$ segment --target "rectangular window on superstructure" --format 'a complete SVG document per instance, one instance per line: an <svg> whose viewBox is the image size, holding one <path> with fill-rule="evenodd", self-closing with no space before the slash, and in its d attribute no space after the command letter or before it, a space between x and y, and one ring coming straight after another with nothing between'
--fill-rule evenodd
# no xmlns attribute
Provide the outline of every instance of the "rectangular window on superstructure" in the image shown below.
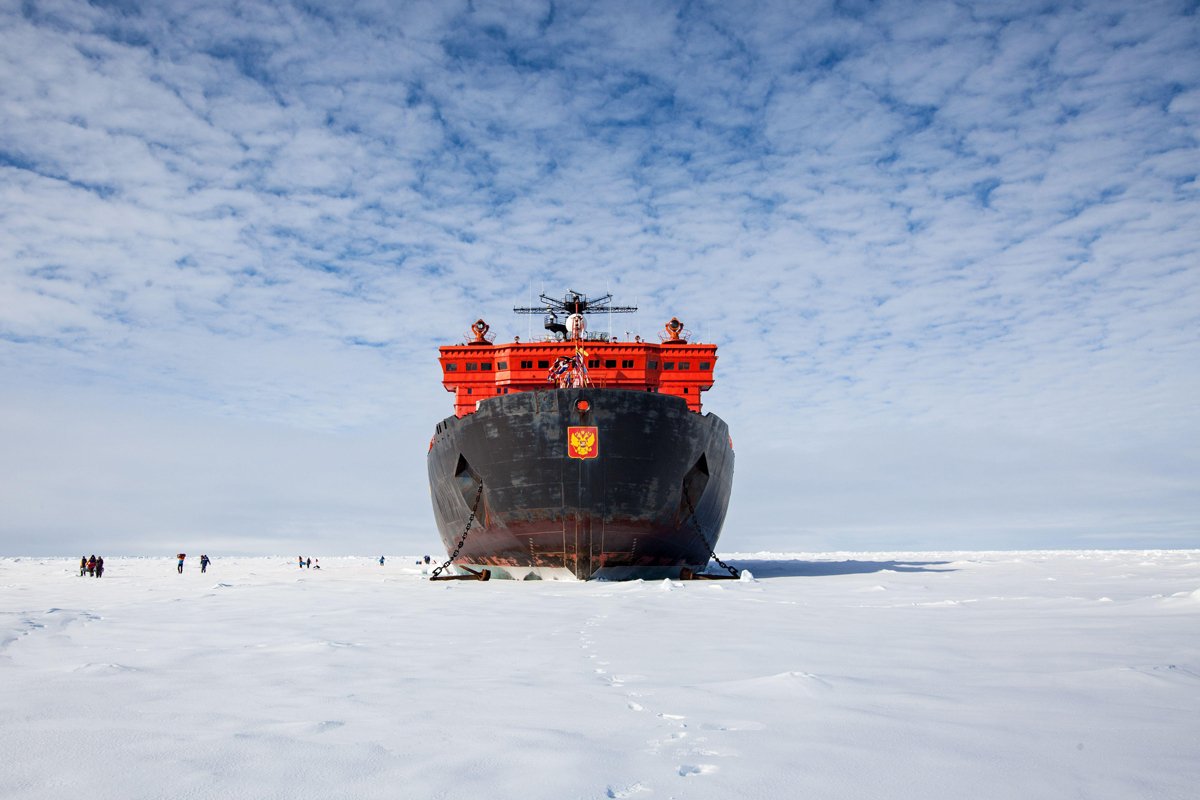
<svg viewBox="0 0 1200 800"><path fill-rule="evenodd" d="M711 370L711 362L700 362L699 366L700 370Z"/></svg>
<svg viewBox="0 0 1200 800"><path fill-rule="evenodd" d="M538 360L538 369L545 369L549 368L549 360Z"/></svg>
<svg viewBox="0 0 1200 800"><path fill-rule="evenodd" d="M478 362L467 362L465 366L467 371L478 371Z"/></svg>
<svg viewBox="0 0 1200 800"><path fill-rule="evenodd" d="M617 363L615 359L606 359L604 365L607 368L615 368Z"/></svg>
<svg viewBox="0 0 1200 800"><path fill-rule="evenodd" d="M621 361L621 367L627 369L632 369L634 366L634 360L630 359L626 359Z"/></svg>
<svg viewBox="0 0 1200 800"><path fill-rule="evenodd" d="M596 369L600 367L600 359L588 359L587 365L589 369Z"/></svg>
<svg viewBox="0 0 1200 800"><path fill-rule="evenodd" d="M503 361L499 361L496 366L498 370L507 370L508 368L507 362Z"/></svg>
<svg viewBox="0 0 1200 800"><path fill-rule="evenodd" d="M473 389L469 387L466 389L466 393L469 395L473 394Z"/></svg>
<svg viewBox="0 0 1200 800"><path fill-rule="evenodd" d="M658 360L648 360L647 365L648 369L658 369Z"/></svg>
<svg viewBox="0 0 1200 800"><path fill-rule="evenodd" d="M683 361L679 363L679 370L686 370L690 368L690 362Z"/></svg>
<svg viewBox="0 0 1200 800"><path fill-rule="evenodd" d="M664 370L675 370L675 362L664 362L663 366Z"/></svg>
<svg viewBox="0 0 1200 800"><path fill-rule="evenodd" d="M522 360L520 363L520 369L529 369L533 368L533 360Z"/></svg>
<svg viewBox="0 0 1200 800"><path fill-rule="evenodd" d="M492 371L492 364L488 362L483 362L479 365L482 371Z"/></svg>
<svg viewBox="0 0 1200 800"><path fill-rule="evenodd" d="M453 362L447 362L445 365L445 372L452 372L457 370L457 364Z"/></svg>

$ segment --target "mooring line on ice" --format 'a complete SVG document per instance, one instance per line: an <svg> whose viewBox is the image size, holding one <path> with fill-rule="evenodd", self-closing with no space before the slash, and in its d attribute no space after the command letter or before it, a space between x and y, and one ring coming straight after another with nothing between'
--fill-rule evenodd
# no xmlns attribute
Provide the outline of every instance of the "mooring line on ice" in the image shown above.
<svg viewBox="0 0 1200 800"><path fill-rule="evenodd" d="M736 568L727 564L717 556L714 549L710 547L709 557L721 567L729 572L729 575L713 575L702 572L698 573L685 566L681 571L680 580L709 580L740 579L740 573ZM690 518L696 533L702 544L708 547L707 540L704 536L703 529L697 517L695 508L685 483L683 490L683 496L689 510Z"/></svg>
<svg viewBox="0 0 1200 800"><path fill-rule="evenodd" d="M475 520L478 508L481 501L484 481L480 480L478 486L476 497L466 524L457 545L446 561L435 569L429 581L456 580L473 580L488 581L492 575L489 569L484 569L476 571L464 566L459 567L469 573L468 575L441 575L442 571L448 568L458 555L465 543L468 535Z"/></svg>

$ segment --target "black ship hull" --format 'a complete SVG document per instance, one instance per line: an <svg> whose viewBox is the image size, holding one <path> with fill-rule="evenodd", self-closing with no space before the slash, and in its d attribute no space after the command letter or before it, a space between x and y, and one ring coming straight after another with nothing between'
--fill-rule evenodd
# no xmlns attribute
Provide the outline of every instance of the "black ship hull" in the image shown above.
<svg viewBox="0 0 1200 800"><path fill-rule="evenodd" d="M521 579L621 579L678 577L682 568L703 571L716 544L724 520L731 489L734 457L726 423L714 415L690 412L682 399L657 393L595 388L573 388L502 395L479 402L477 411L462 418L450 417L439 424L427 458L433 507L440 534L449 554L457 547L477 501L475 520L453 564L491 570L494 576ZM595 426L595 441L586 458L568 444L567 428Z"/></svg>

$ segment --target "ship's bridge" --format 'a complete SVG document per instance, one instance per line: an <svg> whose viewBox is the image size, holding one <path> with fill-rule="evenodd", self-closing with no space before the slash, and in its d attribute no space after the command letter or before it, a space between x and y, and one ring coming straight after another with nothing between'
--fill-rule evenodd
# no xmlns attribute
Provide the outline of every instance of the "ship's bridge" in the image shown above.
<svg viewBox="0 0 1200 800"><path fill-rule="evenodd" d="M455 415L462 417L474 412L479 401L509 393L556 388L556 383L551 374L560 360L578 358L585 363L588 386L655 392L681 397L692 411L702 411L701 393L712 388L717 345L688 342L681 322L674 318L666 325L662 342L652 343L637 337L632 341L584 338L557 340L495 344L488 337L488 325L480 319L472 326L473 342L439 348L444 387L455 394Z"/></svg>

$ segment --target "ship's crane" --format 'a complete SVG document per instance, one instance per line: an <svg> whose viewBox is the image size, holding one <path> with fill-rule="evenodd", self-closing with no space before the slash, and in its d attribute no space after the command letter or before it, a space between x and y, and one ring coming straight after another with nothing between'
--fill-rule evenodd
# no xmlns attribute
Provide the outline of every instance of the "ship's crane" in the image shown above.
<svg viewBox="0 0 1200 800"><path fill-rule="evenodd" d="M586 327L583 316L585 312L622 313L632 313L638 310L636 306L611 306L612 294L606 294L597 298L589 299L586 295L569 289L566 295L562 300L542 294L538 297L543 302L543 306L514 307L513 312L520 314L544 314L544 327L560 340L583 340ZM568 315L565 324L559 321L559 313Z"/></svg>

